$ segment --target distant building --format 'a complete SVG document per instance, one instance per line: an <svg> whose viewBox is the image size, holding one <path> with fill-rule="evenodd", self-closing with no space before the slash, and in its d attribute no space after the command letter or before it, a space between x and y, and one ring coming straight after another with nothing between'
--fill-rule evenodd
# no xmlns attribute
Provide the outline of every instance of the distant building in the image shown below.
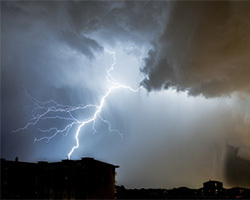
<svg viewBox="0 0 250 200"><path fill-rule="evenodd" d="M233 199L239 199L244 198L248 197L246 198L250 199L250 190L248 189L247 189L240 187L234 187L227 190L227 192L228 196Z"/></svg>
<svg viewBox="0 0 250 200"><path fill-rule="evenodd" d="M224 194L225 191L223 187L223 183L218 181L214 181L210 180L210 181L203 183L202 194L202 196L219 196L223 194Z"/></svg>
<svg viewBox="0 0 250 200"><path fill-rule="evenodd" d="M95 160L92 158L83 158L80 160L62 160L62 162L52 162L54 163L43 162L33 163L19 162L17 158L16 161L8 161L1 158L1 199L28 199L26 198L35 199L115 199L115 180L116 174L115 170L118 166Z"/></svg>

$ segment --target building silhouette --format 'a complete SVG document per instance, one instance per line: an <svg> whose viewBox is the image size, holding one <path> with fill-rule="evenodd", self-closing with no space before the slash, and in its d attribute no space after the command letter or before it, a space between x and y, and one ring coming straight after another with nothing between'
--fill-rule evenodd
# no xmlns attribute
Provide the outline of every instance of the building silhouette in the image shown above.
<svg viewBox="0 0 250 200"><path fill-rule="evenodd" d="M225 194L225 189L223 188L223 184L222 182L209 180L210 181L208 181L204 183L203 182L202 195L205 196L219 196Z"/></svg>
<svg viewBox="0 0 250 200"><path fill-rule="evenodd" d="M80 160L63 160L60 162L45 162L43 161L36 163L19 162L17 158L15 161L8 161L4 159L1 159L1 199L115 199L115 180L116 174L115 170L118 166L99 161L92 158L83 158Z"/></svg>
<svg viewBox="0 0 250 200"><path fill-rule="evenodd" d="M3 159L1 159L0 167L1 171L1 199L65 199L63 200L70 199L116 199L250 199L250 189L238 187L235 187L227 189L223 188L223 183L218 181L210 180L204 183L202 188L192 189L186 187L182 187L170 189L143 189L127 189L123 186L116 186L115 184L116 172L115 171L118 166L99 161L92 158L83 158L80 160L63 160L60 162L47 162L41 161L37 163L20 162L17 157L14 162Z"/></svg>

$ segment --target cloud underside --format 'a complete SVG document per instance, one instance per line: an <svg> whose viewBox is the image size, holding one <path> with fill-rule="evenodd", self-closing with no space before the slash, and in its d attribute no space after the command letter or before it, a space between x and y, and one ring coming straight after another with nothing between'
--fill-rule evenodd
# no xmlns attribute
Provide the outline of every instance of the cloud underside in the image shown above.
<svg viewBox="0 0 250 200"><path fill-rule="evenodd" d="M31 40L49 38L63 44L93 60L95 53L104 50L100 41L112 44L114 47L117 42L129 42L140 47L151 42L153 46L144 60L142 71L146 77L141 84L150 91L172 88L182 91L188 90L190 95L203 95L207 97L214 97L226 95L236 92L250 93L250 39L249 35L250 29L249 14L250 6L249 2L221 1L200 2L196 1L190 2L181 1L177 2L155 2L151 1L141 2L132 1L126 2L111 2L3 2L3 22L8 21L2 25L3 39L11 32L28 33Z"/></svg>
<svg viewBox="0 0 250 200"><path fill-rule="evenodd" d="M169 14L165 29L162 35L155 42L154 48L148 52L148 56L145 60L145 65L142 70L147 76L142 83L148 90L159 90L165 88L173 87L179 90L188 90L190 95L197 95L201 94L207 97L212 97L228 95L234 92L239 92L250 93L250 39L249 35L250 29L249 14L250 4L247 2L179 2L172 5L172 8Z"/></svg>

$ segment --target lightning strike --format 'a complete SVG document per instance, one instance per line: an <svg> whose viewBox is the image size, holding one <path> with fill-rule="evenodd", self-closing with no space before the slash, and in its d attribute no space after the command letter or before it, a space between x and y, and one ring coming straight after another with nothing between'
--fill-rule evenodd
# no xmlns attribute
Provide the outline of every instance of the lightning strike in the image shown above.
<svg viewBox="0 0 250 200"><path fill-rule="evenodd" d="M107 73L106 78L107 82L111 85L108 90L101 99L99 105L90 104L83 106L75 106L63 105L59 104L53 100L42 102L37 100L28 94L26 90L25 91L28 98L33 104L33 112L41 111L41 114L33 115L29 122L25 126L14 131L13 132L25 131L28 127L32 126L36 126L40 121L45 120L59 119L68 122L66 126L60 129L56 127L52 127L47 129L36 128L42 133L53 133L49 136L46 136L34 139L34 142L38 142L44 140L48 142L53 138L59 134L64 134L64 136L68 135L71 129L75 126L77 126L77 131L76 129L75 135L76 145L72 147L71 151L68 153L67 157L69 160L72 154L79 146L79 140L78 135L79 137L80 132L84 126L90 123L93 123L92 128L94 133L98 131L95 128L95 123L98 118L105 123L108 124L108 128L110 132L117 132L122 138L122 135L119 130L115 130L111 128L111 123L107 120L102 118L101 115L102 109L105 104L106 99L111 95L113 91L120 89L126 89L132 92L137 92L143 87L141 86L136 89L134 89L129 86L121 84L119 81L115 80L111 73L113 71L116 64L116 56L115 52L111 52L107 50L104 50L108 53L111 54L113 58L113 62L110 67L106 72ZM73 116L72 112L81 110L84 111L91 108L95 109L93 114L88 118L82 121ZM65 116L61 116L62 112Z"/></svg>

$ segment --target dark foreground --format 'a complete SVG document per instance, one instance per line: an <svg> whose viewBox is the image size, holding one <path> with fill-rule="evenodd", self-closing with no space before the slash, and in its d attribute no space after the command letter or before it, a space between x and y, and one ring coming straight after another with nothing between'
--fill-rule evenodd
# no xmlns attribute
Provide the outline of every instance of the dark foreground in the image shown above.
<svg viewBox="0 0 250 200"><path fill-rule="evenodd" d="M166 190L168 189L127 189L123 186L116 186L117 193L116 194L117 199L250 199L250 189L243 188L237 187L226 189L222 187L222 183L217 181L209 181L205 183L203 187L198 189L190 189L186 187L183 187L177 188Z"/></svg>
<svg viewBox="0 0 250 200"><path fill-rule="evenodd" d="M9 161L2 158L0 162L1 178L1 187L0 198L3 199L63 199L67 200L84 199L250 199L250 189L238 187L227 189L223 188L223 183L218 181L210 181L203 183L203 187L198 189L191 189L186 187L182 187L171 189L127 189L123 186L115 186L116 172L115 170L118 166L107 163L90 158L83 158L80 160L63 160L60 162L53 162L51 163L42 161L37 163L19 162L17 157L14 161Z"/></svg>

